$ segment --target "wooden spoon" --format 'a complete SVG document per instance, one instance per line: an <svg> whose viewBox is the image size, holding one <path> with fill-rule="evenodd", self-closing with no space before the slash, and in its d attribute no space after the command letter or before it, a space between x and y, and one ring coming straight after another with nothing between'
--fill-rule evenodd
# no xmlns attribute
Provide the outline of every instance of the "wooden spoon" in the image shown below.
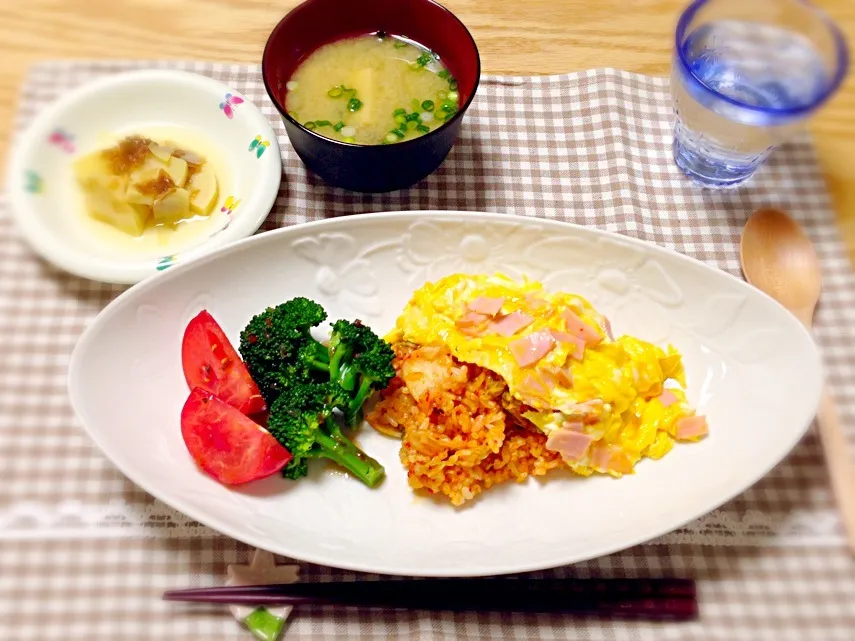
<svg viewBox="0 0 855 641"><path fill-rule="evenodd" d="M778 301L798 318L809 330L812 326L813 314L821 293L821 274L818 259L810 239L799 225L784 213L773 209L760 209L751 216L743 229L740 255L743 272L748 282ZM855 553L855 466L850 456L846 437L840 424L834 402L828 390L824 388L817 416L820 436L834 492L847 534L850 548Z"/></svg>

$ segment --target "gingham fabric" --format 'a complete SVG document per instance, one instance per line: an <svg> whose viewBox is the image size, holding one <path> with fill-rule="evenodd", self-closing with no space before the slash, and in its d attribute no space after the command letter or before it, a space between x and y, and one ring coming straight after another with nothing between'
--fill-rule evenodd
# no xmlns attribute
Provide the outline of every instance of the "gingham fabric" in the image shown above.
<svg viewBox="0 0 855 641"><path fill-rule="evenodd" d="M670 158L672 112L667 80L608 70L536 78L484 78L452 153L437 172L410 190L372 197L331 189L306 171L290 146L255 67L204 63L50 62L33 67L22 91L18 135L41 108L72 88L100 76L138 68L180 68L216 77L261 107L276 127L285 162L280 197L262 230L335 216L398 209L456 209L489 211L570 221L635 236L685 253L738 275L738 238L746 216L761 205L782 207L803 223L816 243L824 267L825 289L815 328L844 425L852 425L855 414L855 284L809 139L802 138L778 151L750 184L736 191L701 191L680 174ZM3 203L0 212L0 640L248 639L225 608L166 604L158 597L167 588L225 583L227 563L248 563L250 549L174 512L126 480L90 442L72 416L65 389L68 356L83 328L121 289L65 275L35 257L20 240ZM560 616L464 615L300 608L289 621L285 639L399 638L404 639L546 639L839 640L855 639L855 561L848 555L830 491L819 445L812 431L783 463L752 488L711 515L651 543L593 561L538 574L542 576L690 576L699 580L702 620L688 624L647 624L576 620ZM371 577L300 563L303 580L363 580Z"/></svg>

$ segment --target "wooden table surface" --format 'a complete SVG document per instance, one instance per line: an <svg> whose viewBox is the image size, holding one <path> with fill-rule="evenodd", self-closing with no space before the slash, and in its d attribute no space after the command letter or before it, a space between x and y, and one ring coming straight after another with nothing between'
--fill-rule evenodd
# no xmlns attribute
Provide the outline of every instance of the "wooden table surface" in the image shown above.
<svg viewBox="0 0 855 641"><path fill-rule="evenodd" d="M5 0L0 5L0 157L5 168L10 129L17 101L18 88L29 64L41 58L162 58L258 63L267 36L280 17L299 0L27 0L20 4ZM554 74L596 67L611 67L652 75L668 74L674 25L687 0L443 0L444 4L457 14L473 33L481 52L485 73L522 74ZM842 89L811 124L835 205L851 253L855 258L855 72ZM814 0L840 24L855 48L855 0Z"/></svg>

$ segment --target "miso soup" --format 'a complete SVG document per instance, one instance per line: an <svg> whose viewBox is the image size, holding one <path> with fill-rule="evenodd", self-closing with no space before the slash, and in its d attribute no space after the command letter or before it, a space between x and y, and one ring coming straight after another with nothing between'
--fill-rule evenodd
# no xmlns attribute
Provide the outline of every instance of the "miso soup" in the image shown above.
<svg viewBox="0 0 855 641"><path fill-rule="evenodd" d="M369 145L395 143L423 135L439 127L460 109L457 82L436 54L406 38L376 33L332 42L313 52L300 64L287 84L285 106L289 115L306 127L323 136L346 142Z"/></svg>

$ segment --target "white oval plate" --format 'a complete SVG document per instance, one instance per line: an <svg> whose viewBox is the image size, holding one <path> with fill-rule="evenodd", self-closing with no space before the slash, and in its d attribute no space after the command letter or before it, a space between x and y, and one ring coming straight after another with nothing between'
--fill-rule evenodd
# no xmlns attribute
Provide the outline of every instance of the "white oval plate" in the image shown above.
<svg viewBox="0 0 855 641"><path fill-rule="evenodd" d="M274 204L281 181L282 163L276 136L268 120L255 105L224 84L204 76L173 70L146 70L109 76L82 86L40 113L18 142L10 162L7 182L13 214L25 240L46 260L75 275L104 282L132 284L184 260L253 234L262 224ZM112 144L111 137L140 133L159 140L161 135L175 137L177 142L205 155L220 174L221 190L214 211L198 232L181 240L174 238L163 246L139 243L104 224L88 219L83 212L83 201L73 177L72 164L75 158Z"/></svg>
<svg viewBox="0 0 855 641"><path fill-rule="evenodd" d="M478 576L548 568L595 557L647 541L710 511L755 483L786 455L806 431L818 405L822 377L820 358L810 334L777 303L736 278L689 258L651 244L589 228L522 217L458 212L404 212L353 216L287 228L257 236L170 270L129 290L104 310L78 343L69 368L72 404L92 438L122 471L145 490L198 521L250 545L306 561L362 571L421 576ZM685 354L689 398L709 420L712 435L700 443L679 445L661 461L642 461L633 477L559 478L496 487L462 510L412 494L398 458L399 443L363 427L358 442L386 466L388 479L374 491L353 479L313 466L309 477L292 484L274 476L238 491L224 488L198 470L186 452L179 430L179 413L188 392L181 370L180 345L185 324L204 307L211 311L234 342L252 314L299 294L321 302L332 317L362 318L381 334L391 328L413 290L427 281L458 271L498 271L540 279L549 287L583 294L610 316L615 333L631 333L655 342L670 341Z"/></svg>

